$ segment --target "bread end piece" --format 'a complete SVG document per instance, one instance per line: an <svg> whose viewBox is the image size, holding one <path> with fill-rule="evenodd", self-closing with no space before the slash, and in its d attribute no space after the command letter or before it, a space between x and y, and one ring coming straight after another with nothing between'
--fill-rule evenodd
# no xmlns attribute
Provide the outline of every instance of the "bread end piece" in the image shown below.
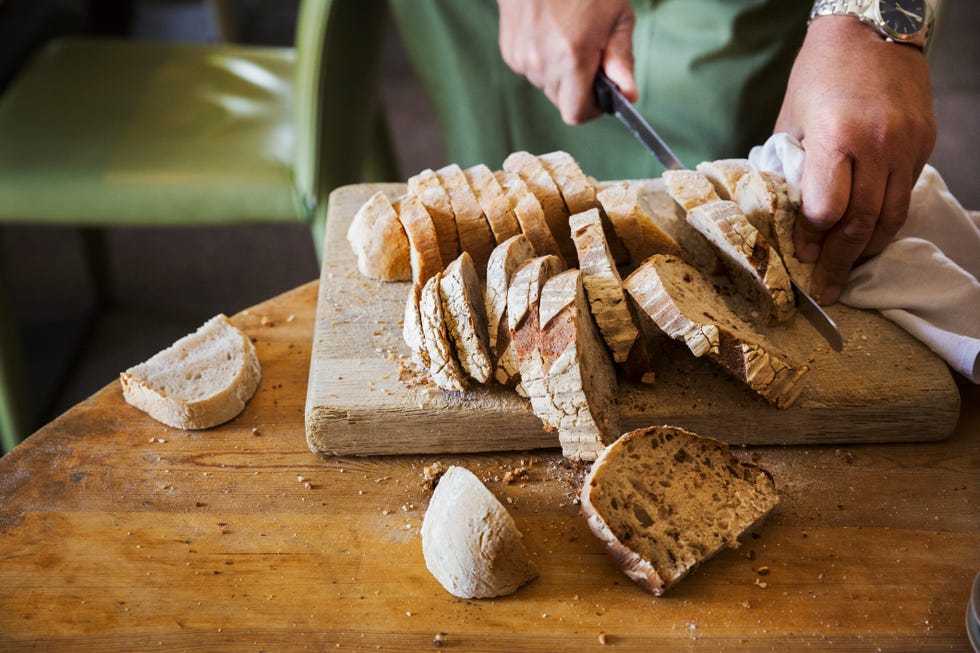
<svg viewBox="0 0 980 653"><path fill-rule="evenodd" d="M389 199L384 193L379 191L360 207L353 219L347 233L347 239L357 258L357 266L362 275L386 281L399 281L411 279L412 275L410 263L408 238Z"/></svg>
<svg viewBox="0 0 980 653"><path fill-rule="evenodd" d="M258 387L261 377L261 368L253 342L220 313L200 327L195 333L187 335L146 361L119 374L125 401L145 412L158 421L174 428L193 430L209 428L228 421L240 414Z"/></svg>

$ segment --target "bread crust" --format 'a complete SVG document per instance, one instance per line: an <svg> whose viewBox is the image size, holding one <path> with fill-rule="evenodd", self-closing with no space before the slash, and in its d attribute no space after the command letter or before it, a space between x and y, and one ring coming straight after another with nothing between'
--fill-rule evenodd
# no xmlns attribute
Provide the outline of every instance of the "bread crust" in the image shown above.
<svg viewBox="0 0 980 653"><path fill-rule="evenodd" d="M518 234L501 243L491 254L487 271L486 300L489 345L497 360L494 376L501 384L515 384L519 378L519 361L511 340L507 318L507 294L511 279L515 271L527 261L534 257L534 251L526 237Z"/></svg>
<svg viewBox="0 0 980 653"><path fill-rule="evenodd" d="M539 201L531 191L521 177L513 173L503 171L499 171L494 174L506 194L523 232L530 242L537 256L543 256L552 255L561 258L561 251L545 219L544 211Z"/></svg>
<svg viewBox="0 0 980 653"><path fill-rule="evenodd" d="M571 241L568 222L569 212L558 188L548 171L537 157L525 151L518 151L510 154L503 162L503 169L522 178L531 192L539 201L543 210L545 221L549 230L558 246L560 255L569 266L577 265L575 249Z"/></svg>
<svg viewBox="0 0 980 653"><path fill-rule="evenodd" d="M458 165L450 164L439 169L436 174L449 197L454 215L461 251L469 254L472 258L478 275L481 279L485 277L487 261L494 246L494 238L487 220L469 183Z"/></svg>
<svg viewBox="0 0 980 653"><path fill-rule="evenodd" d="M455 218L450 198L440 181L437 174L432 169L426 169L408 179L408 194L416 195L428 212L435 227L442 266L446 266L460 254L460 245Z"/></svg>
<svg viewBox="0 0 980 653"><path fill-rule="evenodd" d="M409 243L410 263L413 283L423 285L433 276L443 269L443 265L439 248L437 232L430 216L419 198L413 194L401 197L396 203L399 219L404 228Z"/></svg>
<svg viewBox="0 0 980 653"><path fill-rule="evenodd" d="M493 172L485 164L479 164L463 170L464 175L469 183L484 213L494 237L495 242L499 244L504 242L510 238L521 233L520 226L512 209L510 201Z"/></svg>
<svg viewBox="0 0 980 653"><path fill-rule="evenodd" d="M365 276L386 281L399 281L411 279L411 270L409 254L409 242L395 209L387 196L379 191L365 202L356 213L347 232L347 239L357 258L358 270Z"/></svg>

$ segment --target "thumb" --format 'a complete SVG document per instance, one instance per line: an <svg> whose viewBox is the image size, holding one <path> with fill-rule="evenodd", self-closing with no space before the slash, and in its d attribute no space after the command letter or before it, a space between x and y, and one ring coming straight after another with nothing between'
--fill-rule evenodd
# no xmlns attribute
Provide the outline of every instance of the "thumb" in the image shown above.
<svg viewBox="0 0 980 653"><path fill-rule="evenodd" d="M634 23L634 19L631 13L620 17L614 25L602 57L602 66L606 74L619 88L626 98L635 103L639 96L633 71L634 60L632 46L632 34Z"/></svg>

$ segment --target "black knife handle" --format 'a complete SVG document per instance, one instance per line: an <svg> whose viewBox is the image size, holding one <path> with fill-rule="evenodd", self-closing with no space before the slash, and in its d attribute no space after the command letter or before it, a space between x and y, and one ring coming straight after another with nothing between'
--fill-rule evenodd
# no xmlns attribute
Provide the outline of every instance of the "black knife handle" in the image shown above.
<svg viewBox="0 0 980 653"><path fill-rule="evenodd" d="M613 100L613 89L618 89L614 83L608 77L601 68L597 74L593 86L596 103L602 112L608 114L613 114L615 110Z"/></svg>

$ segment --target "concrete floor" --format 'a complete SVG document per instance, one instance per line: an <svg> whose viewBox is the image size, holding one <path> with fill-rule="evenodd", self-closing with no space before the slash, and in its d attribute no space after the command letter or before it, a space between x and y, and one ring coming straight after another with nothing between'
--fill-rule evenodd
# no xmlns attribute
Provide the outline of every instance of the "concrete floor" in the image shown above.
<svg viewBox="0 0 980 653"><path fill-rule="evenodd" d="M252 226L244 227L177 229L111 229L107 230L117 299L112 308L93 316L78 232L65 228L4 227L0 260L7 266L17 314L26 343L29 381L38 426L117 378L118 372L143 360L219 312L231 314L317 277L318 273L309 232L303 226ZM970 0L950 0L940 39L931 56L939 139L931 162L943 173L952 191L969 208L980 209L980 73L980 3ZM439 130L393 32L385 54L384 93L404 175L446 163ZM206 10L191 3L177 3L180 14L164 9L160 3L144 2L137 16L136 27L141 34L190 33L206 40L213 32ZM278 3L271 19L246 24L246 37L269 43L290 43L291 12Z"/></svg>

